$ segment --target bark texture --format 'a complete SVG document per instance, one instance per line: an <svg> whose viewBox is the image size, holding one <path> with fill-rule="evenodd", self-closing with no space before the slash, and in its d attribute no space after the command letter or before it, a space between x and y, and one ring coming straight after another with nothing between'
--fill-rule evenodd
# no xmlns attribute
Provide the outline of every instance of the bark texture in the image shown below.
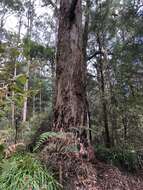
<svg viewBox="0 0 143 190"><path fill-rule="evenodd" d="M60 5L59 25L58 34L57 54L56 59L56 99L54 113L54 129L58 130L62 128L66 131L70 128L73 127L77 128L78 127L86 126L87 121L86 100L86 79L85 75L86 75L84 62L83 57L82 44L83 46L82 31L82 19L81 0L61 0Z"/></svg>

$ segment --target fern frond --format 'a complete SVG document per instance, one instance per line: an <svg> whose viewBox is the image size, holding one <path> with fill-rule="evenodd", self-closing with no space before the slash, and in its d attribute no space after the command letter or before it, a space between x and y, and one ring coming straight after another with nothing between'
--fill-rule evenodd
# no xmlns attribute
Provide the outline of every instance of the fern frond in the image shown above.
<svg viewBox="0 0 143 190"><path fill-rule="evenodd" d="M42 146L44 142L45 143L49 138L53 138L53 137L57 138L61 138L65 137L65 133L63 132L50 132L52 131L44 133L40 136L40 137L37 143L36 144L35 149L34 147L34 151L38 150L41 146L41 144Z"/></svg>
<svg viewBox="0 0 143 190"><path fill-rule="evenodd" d="M28 154L24 154L18 155L18 154L8 159L10 160L3 160L0 164L0 190L26 190L30 189L41 190L43 189L48 190L52 189L54 190L58 190L62 189L62 187L56 180L53 176L54 175L50 172L44 167L42 166L40 161L36 159L34 155Z"/></svg>

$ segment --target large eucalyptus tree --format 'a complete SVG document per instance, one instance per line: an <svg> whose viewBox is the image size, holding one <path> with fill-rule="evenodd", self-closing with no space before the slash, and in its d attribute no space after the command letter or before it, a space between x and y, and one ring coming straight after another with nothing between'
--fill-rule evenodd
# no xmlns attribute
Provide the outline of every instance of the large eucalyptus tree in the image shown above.
<svg viewBox="0 0 143 190"><path fill-rule="evenodd" d="M54 115L54 129L58 130L63 128L66 132L70 128L77 128L82 127L87 125L86 91L86 70L84 62L82 45L83 41L82 36L82 0L61 0L60 3L59 17L58 40L57 46L56 65L56 97Z"/></svg>

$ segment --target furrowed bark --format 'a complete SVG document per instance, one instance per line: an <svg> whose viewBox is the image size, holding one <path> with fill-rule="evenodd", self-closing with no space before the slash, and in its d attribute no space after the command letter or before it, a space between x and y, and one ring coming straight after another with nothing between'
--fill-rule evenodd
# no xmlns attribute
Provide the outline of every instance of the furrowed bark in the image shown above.
<svg viewBox="0 0 143 190"><path fill-rule="evenodd" d="M86 96L86 74L84 62L83 57L82 42L83 44L82 33L82 19L81 0L73 1L61 0L60 5L59 25L58 34L57 54L56 57L56 100L55 104L54 115L53 128L56 130L65 129L63 130L67 131L71 128L79 128L87 125L87 120ZM70 17L71 13L74 14L74 17Z"/></svg>

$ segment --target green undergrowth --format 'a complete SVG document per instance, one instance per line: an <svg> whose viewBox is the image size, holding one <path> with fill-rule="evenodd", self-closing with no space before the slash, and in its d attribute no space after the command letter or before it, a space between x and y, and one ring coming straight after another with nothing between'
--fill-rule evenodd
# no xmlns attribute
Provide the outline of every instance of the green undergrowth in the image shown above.
<svg viewBox="0 0 143 190"><path fill-rule="evenodd" d="M44 168L38 160L33 155L29 154L17 154L10 158L11 159L5 160L3 159L1 163L0 164L0 190L57 190L61 189L61 188L60 184L56 181L52 174L45 168Z"/></svg>
<svg viewBox="0 0 143 190"><path fill-rule="evenodd" d="M38 140L34 149L34 151L37 151L43 144L44 143L50 138L53 137L58 138L62 138L65 134L61 132L55 132L49 131L51 132L46 132L41 135L40 136Z"/></svg>
<svg viewBox="0 0 143 190"><path fill-rule="evenodd" d="M0 144L0 162L1 162L4 156L4 151L5 147L4 144Z"/></svg>
<svg viewBox="0 0 143 190"><path fill-rule="evenodd" d="M113 148L109 149L102 146L97 146L95 147L96 153L96 157L98 160L106 162L106 163L114 165L129 172L135 172L141 169L143 169L143 152L131 150L124 148Z"/></svg>

